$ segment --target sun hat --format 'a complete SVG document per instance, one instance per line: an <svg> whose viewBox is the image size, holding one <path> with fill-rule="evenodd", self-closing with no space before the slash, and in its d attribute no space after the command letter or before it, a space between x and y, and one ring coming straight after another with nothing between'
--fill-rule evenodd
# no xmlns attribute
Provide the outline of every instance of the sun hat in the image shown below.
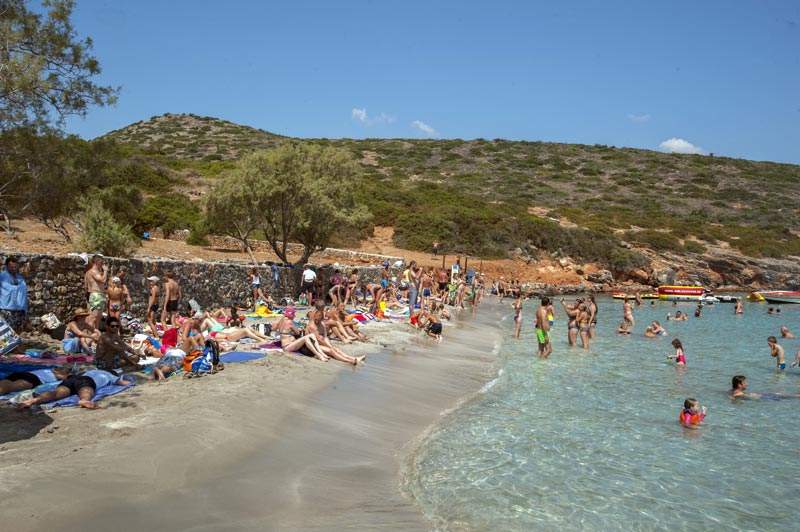
<svg viewBox="0 0 800 532"><path fill-rule="evenodd" d="M115 283L121 283L121 279L118 277L116 276L112 278L112 282Z"/></svg>
<svg viewBox="0 0 800 532"><path fill-rule="evenodd" d="M79 317L84 316L88 316L91 314L88 310L81 308L74 310L73 317L73 319Z"/></svg>
<svg viewBox="0 0 800 532"><path fill-rule="evenodd" d="M284 310L284 316L291 318L294 318L295 316L295 309L290 307Z"/></svg>
<svg viewBox="0 0 800 532"><path fill-rule="evenodd" d="M155 276L154 276L147 277L147 280L150 281L158 282L159 281L159 277Z"/></svg>

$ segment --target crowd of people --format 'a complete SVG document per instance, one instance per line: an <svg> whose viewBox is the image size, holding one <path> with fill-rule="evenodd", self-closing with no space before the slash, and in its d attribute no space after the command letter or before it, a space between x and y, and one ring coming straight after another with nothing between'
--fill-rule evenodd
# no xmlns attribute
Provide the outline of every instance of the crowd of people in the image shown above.
<svg viewBox="0 0 800 532"><path fill-rule="evenodd" d="M441 342L443 332L442 321L452 319L447 305L463 308L469 303L477 305L485 291L484 277L459 271L454 275L449 269L423 266L412 260L399 276L391 275L389 262L382 263L379 282L364 282L356 268L344 273L338 270L328 279L309 265L304 265L297 302L308 304L311 308L301 317L293 306L280 309L266 292L257 267L248 271L246 281L253 299L247 301L247 307L267 306L281 315L264 329L248 326L239 312L245 307L203 312L193 300L187 305L183 289L170 271L146 277L146 301L141 332L132 338L124 328L133 310L133 299L124 266L111 272L107 259L96 254L88 260L83 279L86 306L74 310L65 321L61 349L68 355L85 355L95 368L76 376L63 369L41 373L9 376L9 381L0 381L0 391L7 393L55 381L63 381L57 388L35 400L19 403L22 408L61 398L68 392L78 396L78 405L95 409L90 390L119 381L123 372L147 370L151 379L163 380L185 368L192 355L215 345L218 351L244 340L275 346L325 361L332 359L356 366L364 363L366 356L354 356L346 353L347 345L369 340L352 314L358 313L375 318L406 319L414 328ZM0 314L16 330L24 330L28 300L26 286L16 258L10 256L0 277Z"/></svg>

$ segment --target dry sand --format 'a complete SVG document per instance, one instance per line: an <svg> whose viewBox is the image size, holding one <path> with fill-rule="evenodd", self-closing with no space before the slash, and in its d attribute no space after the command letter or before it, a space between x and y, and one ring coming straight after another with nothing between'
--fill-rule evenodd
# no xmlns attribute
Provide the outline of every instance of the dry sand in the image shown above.
<svg viewBox="0 0 800 532"><path fill-rule="evenodd" d="M228 364L221 373L196 379L173 378L163 383L143 382L131 390L103 399L99 411L70 408L34 415L0 408L0 465L4 523L16 530L238 530L430 530L414 499L401 492L399 478L425 430L492 377L497 337L475 332L475 317L464 312L445 328L445 342L439 343L411 331L408 325L389 321L365 327L372 343L347 345L348 353L370 355L365 366L354 369L334 360L325 363L292 354L272 353L262 359L241 364Z"/></svg>

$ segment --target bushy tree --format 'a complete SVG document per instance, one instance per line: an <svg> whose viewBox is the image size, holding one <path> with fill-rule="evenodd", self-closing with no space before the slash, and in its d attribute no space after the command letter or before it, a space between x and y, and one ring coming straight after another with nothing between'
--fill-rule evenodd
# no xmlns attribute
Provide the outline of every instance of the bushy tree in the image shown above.
<svg viewBox="0 0 800 532"><path fill-rule="evenodd" d="M91 200L84 197L79 203L81 211L79 216L80 224L83 232L80 244L83 251L89 250L110 256L123 257L129 257L140 242L133 237L130 227L116 222L112 214L102 206L100 202Z"/></svg>
<svg viewBox="0 0 800 532"><path fill-rule="evenodd" d="M235 232L241 235L249 234L254 226L261 229L270 245L282 262L289 262L287 254L289 243L295 242L304 246L298 265L306 262L312 253L327 246L335 231L353 231L368 221L370 216L366 208L355 205L355 191L359 184L359 167L346 152L327 147L286 143L275 149L253 152L243 157L225 184L215 188L212 197L219 193L219 198L211 198L207 204L214 206L207 213L207 223L217 231Z"/></svg>
<svg viewBox="0 0 800 532"><path fill-rule="evenodd" d="M257 172L247 170L243 164L241 167L227 175L212 187L206 197L205 204L205 221L204 226L215 233L232 237L240 241L255 265L259 264L250 245L250 235L259 225L261 215L258 195L254 193L259 179Z"/></svg>

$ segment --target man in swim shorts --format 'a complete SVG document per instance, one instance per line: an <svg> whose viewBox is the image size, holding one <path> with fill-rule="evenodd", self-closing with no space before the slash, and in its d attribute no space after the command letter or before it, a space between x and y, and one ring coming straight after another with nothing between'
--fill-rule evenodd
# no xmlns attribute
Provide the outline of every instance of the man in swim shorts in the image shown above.
<svg viewBox="0 0 800 532"><path fill-rule="evenodd" d="M49 402L75 395L79 397L78 405L85 408L92 409L99 408L92 400L97 389L113 384L125 386L134 382L102 370L92 370L80 375L72 375L64 379L55 390L45 392L35 398L20 402L18 406L19 410L35 405Z"/></svg>
<svg viewBox="0 0 800 532"><path fill-rule="evenodd" d="M27 371L12 373L0 380L0 395L31 389L43 384L65 379L69 376L70 372L68 368L56 368L52 369L34 369Z"/></svg>
<svg viewBox="0 0 800 532"><path fill-rule="evenodd" d="M550 298L546 296L542 298L540 307L536 313L536 328L538 348L538 354L539 358L548 358L552 351L550 339L550 327L548 315L548 307L550 304Z"/></svg>
<svg viewBox="0 0 800 532"><path fill-rule="evenodd" d="M90 317L87 321L94 329L99 329L100 323L105 306L106 301L105 288L108 278L108 267L101 255L94 255L91 260L91 267L85 272L84 283L85 290L88 295L88 304L90 313Z"/></svg>

